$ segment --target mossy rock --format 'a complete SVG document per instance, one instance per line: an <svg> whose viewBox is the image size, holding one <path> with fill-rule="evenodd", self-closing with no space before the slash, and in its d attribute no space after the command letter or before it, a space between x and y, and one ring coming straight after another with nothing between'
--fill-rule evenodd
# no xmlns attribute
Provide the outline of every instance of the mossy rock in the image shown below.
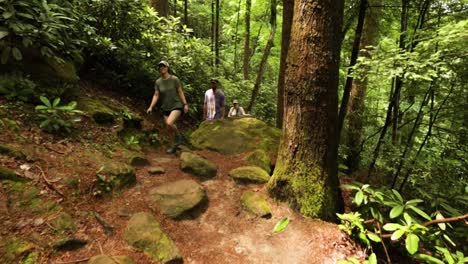
<svg viewBox="0 0 468 264"><path fill-rule="evenodd" d="M119 163L112 163L108 162L107 164L102 167L97 173L97 177L98 181L97 180L98 188L102 193L106 193L111 192L116 189L120 189L126 187L130 187L136 184L136 175L134 169L129 166L125 164Z"/></svg>
<svg viewBox="0 0 468 264"><path fill-rule="evenodd" d="M135 264L135 263L130 257L126 256L113 256L99 255L91 258L88 262L88 264Z"/></svg>
<svg viewBox="0 0 468 264"><path fill-rule="evenodd" d="M139 155L135 155L130 158L130 164L133 166L145 166L150 165L150 162L143 156Z"/></svg>
<svg viewBox="0 0 468 264"><path fill-rule="evenodd" d="M125 241L135 248L143 252L155 260L165 263L168 263L182 260L182 257L178 249L175 244L169 236L165 234L160 225L152 215L148 213L136 213L129 221L125 230L124 235Z"/></svg>
<svg viewBox="0 0 468 264"><path fill-rule="evenodd" d="M241 201L242 206L249 212L261 217L271 217L271 210L266 200L265 196L255 192L251 191L247 191L242 194Z"/></svg>
<svg viewBox="0 0 468 264"><path fill-rule="evenodd" d="M50 224L56 232L63 233L74 233L76 230L76 226L74 221L72 217L68 214L64 212L62 212L50 222Z"/></svg>
<svg viewBox="0 0 468 264"><path fill-rule="evenodd" d="M39 253L34 250L34 245L28 242L15 237L12 237L0 242L0 263L24 263L32 264L39 263Z"/></svg>
<svg viewBox="0 0 468 264"><path fill-rule="evenodd" d="M77 82L80 78L78 77L76 68L73 62L65 61L61 62L57 62L53 60L50 60L47 62L55 74L54 75L58 78L65 81L70 82Z"/></svg>
<svg viewBox="0 0 468 264"><path fill-rule="evenodd" d="M81 97L78 101L78 108L83 111L91 115L94 121L98 124L111 124L115 122L115 114L113 110L97 99L85 97Z"/></svg>
<svg viewBox="0 0 468 264"><path fill-rule="evenodd" d="M78 77L77 70L73 62L62 59L62 61L60 62L52 58L46 58L43 56L41 56L39 50L32 48L28 48L26 49L22 49L23 56L23 60L21 64L21 67L24 72L31 74L37 79L43 81L49 81L53 79L59 80L67 82L77 82L80 78Z"/></svg>
<svg viewBox="0 0 468 264"><path fill-rule="evenodd" d="M19 181L23 182L27 180L26 179L22 177L12 170L4 167L2 166L0 166L0 181L7 180L15 181Z"/></svg>
<svg viewBox="0 0 468 264"><path fill-rule="evenodd" d="M19 160L23 160L23 161L27 160L27 156L20 150L18 150L11 146L3 144L0 144L0 154L1 154L12 157Z"/></svg>
<svg viewBox="0 0 468 264"><path fill-rule="evenodd" d="M257 166L263 169L269 174L271 173L271 160L269 156L264 150L258 149L248 154L245 159L248 163L250 165Z"/></svg>
<svg viewBox="0 0 468 264"><path fill-rule="evenodd" d="M236 154L257 149L262 149L272 157L276 156L281 134L279 129L269 126L262 121L251 117L228 119L209 121L202 122L197 130L192 133L191 138L191 144L196 148L213 150L225 154Z"/></svg>
<svg viewBox="0 0 468 264"><path fill-rule="evenodd" d="M217 172L217 168L215 164L208 160L200 156L193 153L187 152L183 152L180 157L181 161L181 167L182 171L201 177L212 177L216 176Z"/></svg>
<svg viewBox="0 0 468 264"><path fill-rule="evenodd" d="M40 197L40 190L35 187L22 182L4 181L3 184L4 187L8 193L10 199L11 207L13 211L23 212L24 211L29 213L40 214L46 214L55 212L61 209L61 206L54 201L43 198Z"/></svg>
<svg viewBox="0 0 468 264"><path fill-rule="evenodd" d="M270 178L270 176L266 171L259 167L253 166L243 166L245 167L240 167L232 170L229 172L229 176L231 177L236 181L240 183L267 183Z"/></svg>

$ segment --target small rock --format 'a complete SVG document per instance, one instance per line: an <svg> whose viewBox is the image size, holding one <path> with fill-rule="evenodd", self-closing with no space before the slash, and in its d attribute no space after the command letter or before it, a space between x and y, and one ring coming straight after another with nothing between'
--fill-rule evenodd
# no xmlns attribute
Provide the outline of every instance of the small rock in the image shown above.
<svg viewBox="0 0 468 264"><path fill-rule="evenodd" d="M39 226L43 224L44 223L44 219L42 218L39 218L35 219L33 223L35 227L36 226Z"/></svg>
<svg viewBox="0 0 468 264"><path fill-rule="evenodd" d="M163 174L165 173L165 169L163 167L157 166L159 167L152 167L148 168L148 173L153 174L151 175L159 174Z"/></svg>
<svg viewBox="0 0 468 264"><path fill-rule="evenodd" d="M130 218L131 214L130 210L127 208L121 208L117 211L117 215L120 217L125 218Z"/></svg>
<svg viewBox="0 0 468 264"><path fill-rule="evenodd" d="M137 155L136 155L130 158L130 164L133 166L146 166L150 164L150 163L145 157Z"/></svg>

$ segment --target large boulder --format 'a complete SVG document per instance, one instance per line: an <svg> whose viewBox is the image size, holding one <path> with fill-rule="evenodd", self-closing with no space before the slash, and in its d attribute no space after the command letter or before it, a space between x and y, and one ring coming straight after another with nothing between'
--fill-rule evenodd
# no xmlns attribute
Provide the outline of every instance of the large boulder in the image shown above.
<svg viewBox="0 0 468 264"><path fill-rule="evenodd" d="M102 255L98 255L93 257L88 261L88 264L135 264L135 263L130 257L126 256L112 256Z"/></svg>
<svg viewBox="0 0 468 264"><path fill-rule="evenodd" d="M137 213L130 219L125 231L124 236L125 241L135 248L142 251L157 261L168 263L182 260L182 257L178 249L175 244L169 236L165 234L160 225L152 215L148 213Z"/></svg>
<svg viewBox="0 0 468 264"><path fill-rule="evenodd" d="M198 148L211 150L226 154L236 154L257 149L264 149L271 157L275 157L279 144L281 132L279 129L269 126L264 122L251 117L244 117L246 118L227 119L203 122L197 130L192 133L191 138L192 145Z"/></svg>
<svg viewBox="0 0 468 264"><path fill-rule="evenodd" d="M151 207L155 206L159 208L164 215L173 218L177 218L185 212L197 206L206 199L206 193L202 186L192 180L181 180L160 186L151 190L149 194L148 201Z"/></svg>
<svg viewBox="0 0 468 264"><path fill-rule="evenodd" d="M258 149L246 155L245 159L249 165L257 166L263 169L269 174L271 173L271 160L269 156L264 150Z"/></svg>
<svg viewBox="0 0 468 264"><path fill-rule="evenodd" d="M187 152L183 152L180 157L181 161L181 167L182 171L198 176L207 178L215 176L217 173L217 168L215 164L204 158L200 156L193 153Z"/></svg>
<svg viewBox="0 0 468 264"><path fill-rule="evenodd" d="M83 111L89 114L97 124L110 124L115 122L116 113L110 108L102 102L100 100L88 97L81 97L78 101L78 108Z"/></svg>
<svg viewBox="0 0 468 264"><path fill-rule="evenodd" d="M241 201L242 206L249 212L261 217L270 217L271 215L271 210L266 200L265 196L255 192L251 191L247 191L242 194Z"/></svg>
<svg viewBox="0 0 468 264"><path fill-rule="evenodd" d="M100 168L101 169L96 173L97 181L96 180L98 194L103 194L112 192L115 189L120 189L126 187L130 187L136 184L136 175L134 169L127 165L122 163L115 163L109 162Z"/></svg>
<svg viewBox="0 0 468 264"><path fill-rule="evenodd" d="M266 171L259 167L253 166L243 166L245 167L240 167L232 170L229 172L229 176L233 178L236 182L243 183L265 183L269 181L270 177L270 176Z"/></svg>

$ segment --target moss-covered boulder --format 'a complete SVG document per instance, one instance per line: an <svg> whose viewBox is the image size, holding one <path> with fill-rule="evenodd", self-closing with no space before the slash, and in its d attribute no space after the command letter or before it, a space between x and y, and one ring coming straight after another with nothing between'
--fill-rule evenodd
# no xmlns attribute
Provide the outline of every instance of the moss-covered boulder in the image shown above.
<svg viewBox="0 0 468 264"><path fill-rule="evenodd" d="M191 138L192 145L198 148L211 150L226 154L235 154L258 149L264 149L271 157L275 157L278 148L281 132L279 129L269 126L262 121L251 117L244 117L246 118L229 119L210 121L206 121L201 124L197 130L192 133Z"/></svg>
<svg viewBox="0 0 468 264"><path fill-rule="evenodd" d="M206 199L206 193L203 187L193 180L180 180L178 181L166 184L153 189L149 192L148 201L150 207L157 207L165 215L172 218L176 218L198 205Z"/></svg>
<svg viewBox="0 0 468 264"><path fill-rule="evenodd" d="M50 221L50 224L56 232L61 233L73 233L76 231L76 227L75 223L73 219L68 213L62 212L59 214Z"/></svg>
<svg viewBox="0 0 468 264"><path fill-rule="evenodd" d="M23 177L22 177L12 170L8 168L1 166L0 167L0 181L6 180L17 181L21 181L23 182L27 180Z"/></svg>
<svg viewBox="0 0 468 264"><path fill-rule="evenodd" d="M111 124L115 122L115 114L113 110L104 104L104 103L97 99L86 97L81 97L78 101L78 108L83 111L91 115L94 121L99 124Z"/></svg>
<svg viewBox="0 0 468 264"><path fill-rule="evenodd" d="M152 215L148 213L137 213L130 219L124 232L124 237L125 241L138 250L142 251L155 260L165 263L169 263L174 261L182 260L182 257L178 249L175 244L169 236L165 234L160 225Z"/></svg>
<svg viewBox="0 0 468 264"><path fill-rule="evenodd" d="M249 165L251 165L259 167L263 169L269 174L271 173L271 160L269 156L264 150L258 149L248 154L245 158L245 159Z"/></svg>
<svg viewBox="0 0 468 264"><path fill-rule="evenodd" d="M140 155L133 155L130 159L130 164L133 166L145 166L150 165L150 162L144 156Z"/></svg>
<svg viewBox="0 0 468 264"><path fill-rule="evenodd" d="M236 182L243 183L267 183L270 178L270 176L266 171L259 167L253 166L243 166L245 167L240 167L232 170L229 172L229 176L233 178Z"/></svg>
<svg viewBox="0 0 468 264"><path fill-rule="evenodd" d="M21 150L17 150L17 149L11 146L3 144L0 144L0 154L1 154L12 157L19 160L26 160L27 158L26 154L24 154Z"/></svg>
<svg viewBox="0 0 468 264"><path fill-rule="evenodd" d="M181 167L182 171L198 176L203 177L212 177L216 176L217 172L217 168L215 164L208 160L200 156L193 153L187 152L183 152L180 157L181 161Z"/></svg>
<svg viewBox="0 0 468 264"><path fill-rule="evenodd" d="M39 189L26 183L9 181L4 181L3 185L9 196L11 208L12 211L21 212L25 212L44 215L55 212L61 209L61 206L54 201L41 197Z"/></svg>
<svg viewBox="0 0 468 264"><path fill-rule="evenodd" d="M251 191L247 191L242 194L241 201L242 206L249 212L261 217L271 217L271 210L266 200L265 196L256 192Z"/></svg>
<svg viewBox="0 0 468 264"><path fill-rule="evenodd" d="M130 187L136 184L136 176L135 172L133 168L125 164L121 163L114 163L108 162L106 165L102 166L100 170L96 173L97 179L97 188L100 193L98 194L103 194L112 192L113 190L120 189L126 187Z"/></svg>
<svg viewBox="0 0 468 264"><path fill-rule="evenodd" d="M30 243L15 237L12 237L7 239L3 239L0 243L0 263L25 263L32 264L39 263L39 253L35 249L34 245Z"/></svg>
<svg viewBox="0 0 468 264"><path fill-rule="evenodd" d="M91 258L88 262L88 264L135 264L135 263L130 257L126 256L113 256L99 255Z"/></svg>

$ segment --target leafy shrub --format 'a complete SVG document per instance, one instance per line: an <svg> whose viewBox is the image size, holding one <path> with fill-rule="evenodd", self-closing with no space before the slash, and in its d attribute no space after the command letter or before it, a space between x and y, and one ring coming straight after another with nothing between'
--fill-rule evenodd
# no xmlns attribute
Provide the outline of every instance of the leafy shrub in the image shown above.
<svg viewBox="0 0 468 264"><path fill-rule="evenodd" d="M63 56L72 58L76 56L81 46L85 43L78 33L81 28L77 26L77 22L80 16L76 7L75 1L56 1L52 0L46 1L4 0L0 6L0 10L2 14L0 17L0 24L5 26L0 27L0 49L2 51L0 59L3 65L13 58L18 61L23 60L23 52L25 49L32 48L40 52L41 56L58 59Z"/></svg>
<svg viewBox="0 0 468 264"><path fill-rule="evenodd" d="M60 98L55 98L52 104L47 97L41 96L40 99L43 105L38 105L35 109L40 113L39 116L42 120L40 127L44 129L50 133L55 133L64 131L69 133L73 123L81 121L79 117L74 116L78 114L82 114L82 111L75 109L77 104L74 100L67 105L60 105Z"/></svg>
<svg viewBox="0 0 468 264"><path fill-rule="evenodd" d="M410 258L423 260L429 263L464 263L467 259L459 249L463 246L463 237L458 245L453 238L457 236L456 226L458 218L445 218L451 214L438 210L433 211L429 204L428 208L423 207L424 201L420 199L414 199L407 201L395 190L384 188L375 189L366 184L355 184L341 186L354 192L353 202L357 207L357 211L344 214L337 214L341 220L340 229L355 237L374 251L373 243L380 243L384 248L388 246L384 243L384 239L391 239L393 245L403 245ZM432 210L433 214L428 214L424 210ZM429 250L433 254L427 254Z"/></svg>
<svg viewBox="0 0 468 264"><path fill-rule="evenodd" d="M0 95L6 96L4 97L9 100L13 100L30 101L33 96L34 91L37 86L35 83L27 78L17 74L12 75L0 75Z"/></svg>

